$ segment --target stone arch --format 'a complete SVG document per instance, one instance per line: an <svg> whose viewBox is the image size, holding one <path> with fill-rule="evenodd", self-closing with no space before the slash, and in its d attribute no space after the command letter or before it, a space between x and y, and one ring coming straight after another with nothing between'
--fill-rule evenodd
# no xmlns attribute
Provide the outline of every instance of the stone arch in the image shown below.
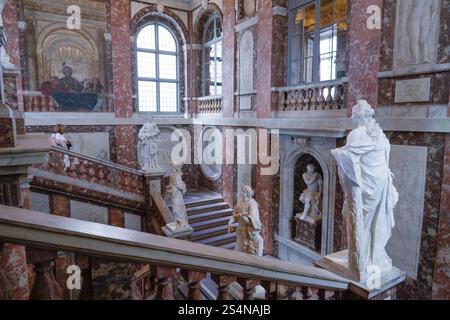
<svg viewBox="0 0 450 320"><path fill-rule="evenodd" d="M206 9L202 7L197 15L196 19L194 23L194 36L193 43L200 44L202 44L203 40L203 38L204 28L207 22L212 15L217 14L219 15L222 26L223 26L223 14L220 8L214 3L208 3L208 5Z"/></svg>

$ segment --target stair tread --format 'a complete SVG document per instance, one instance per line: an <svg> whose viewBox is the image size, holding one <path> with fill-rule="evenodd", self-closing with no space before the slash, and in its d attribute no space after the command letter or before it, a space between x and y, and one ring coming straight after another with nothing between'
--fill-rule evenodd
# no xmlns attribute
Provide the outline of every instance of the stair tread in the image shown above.
<svg viewBox="0 0 450 320"><path fill-rule="evenodd" d="M194 215L190 215L188 218L190 225L191 223L195 223L200 219L209 217L213 218L215 216L217 216L213 219L220 218L218 217L227 215L225 216L231 217L233 210L231 209L220 209L222 210L218 210L200 213Z"/></svg>
<svg viewBox="0 0 450 320"><path fill-rule="evenodd" d="M212 245L220 243L222 244L226 244L232 242L234 242L236 239L236 234L235 232L228 234L226 234L209 238L202 240L196 242L199 243L207 245Z"/></svg>
<svg viewBox="0 0 450 320"><path fill-rule="evenodd" d="M214 233L218 233L223 232L227 233L228 231L228 225L222 225L224 226L220 226L212 228L202 230L198 231L194 231L192 235L192 238L195 242L195 239L199 239L200 237L204 237ZM237 226L237 224L233 224L233 231Z"/></svg>
<svg viewBox="0 0 450 320"><path fill-rule="evenodd" d="M217 197L219 198L209 198L194 200L189 199L185 199L185 204L186 208L198 207L199 206L211 204L224 202L224 199L221 197Z"/></svg>
<svg viewBox="0 0 450 320"><path fill-rule="evenodd" d="M188 214L192 214L193 212L211 209L220 208L229 208L228 204L225 202L217 202L219 203L215 203L204 205L192 207L187 208L187 210Z"/></svg>
<svg viewBox="0 0 450 320"><path fill-rule="evenodd" d="M236 249L235 248L235 242L231 242L229 243L228 243L224 245L221 246L221 248L232 250Z"/></svg>
<svg viewBox="0 0 450 320"><path fill-rule="evenodd" d="M207 220L204 220L189 224L195 229L193 230L201 230L211 225L215 225L220 224L220 225L225 224L227 224L231 217L231 214L230 216L225 216L211 219Z"/></svg>

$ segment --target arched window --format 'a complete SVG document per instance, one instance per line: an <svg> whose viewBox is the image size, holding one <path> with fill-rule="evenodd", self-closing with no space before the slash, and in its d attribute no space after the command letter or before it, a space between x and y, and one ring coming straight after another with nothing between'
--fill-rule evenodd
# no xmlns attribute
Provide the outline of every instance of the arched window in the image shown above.
<svg viewBox="0 0 450 320"><path fill-rule="evenodd" d="M138 110L146 112L177 112L179 103L179 86L178 63L179 56L178 44L174 35L166 26L157 23L147 25L140 30L137 36L136 47L137 60L138 102Z"/></svg>
<svg viewBox="0 0 450 320"><path fill-rule="evenodd" d="M215 14L210 17L205 26L203 37L203 51L202 55L203 59L203 79L202 92L203 96L216 95L222 95L222 27L220 18L218 14Z"/></svg>

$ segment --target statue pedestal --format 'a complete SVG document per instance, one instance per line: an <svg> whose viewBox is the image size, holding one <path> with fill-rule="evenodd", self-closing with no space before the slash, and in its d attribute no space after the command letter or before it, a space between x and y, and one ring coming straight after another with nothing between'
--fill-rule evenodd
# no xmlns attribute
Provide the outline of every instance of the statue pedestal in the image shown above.
<svg viewBox="0 0 450 320"><path fill-rule="evenodd" d="M376 279L376 274L369 275L365 274L360 275L359 277L353 274L348 267L348 250L344 250L326 256L322 259L314 263L317 266L340 276L351 280L350 291L365 299L371 299L391 289L404 281L406 277L404 272L394 266L388 270L381 270L381 279ZM376 284L380 285L376 289Z"/></svg>
<svg viewBox="0 0 450 320"><path fill-rule="evenodd" d="M185 240L189 239L194 230L191 226L187 226L184 228L180 229L176 229L172 228L169 224L165 226L161 228L161 229L166 236L170 238Z"/></svg>
<svg viewBox="0 0 450 320"><path fill-rule="evenodd" d="M321 251L322 224L321 219L315 220L311 218L307 217L304 219L300 218L302 214L297 214L294 218L296 222L296 230L295 241L300 244L305 246L315 251Z"/></svg>

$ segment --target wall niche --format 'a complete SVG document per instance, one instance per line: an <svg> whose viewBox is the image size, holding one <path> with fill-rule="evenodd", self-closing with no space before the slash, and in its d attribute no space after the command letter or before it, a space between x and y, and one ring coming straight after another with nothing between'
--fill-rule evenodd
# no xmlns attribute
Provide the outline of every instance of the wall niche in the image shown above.
<svg viewBox="0 0 450 320"><path fill-rule="evenodd" d="M319 163L312 155L305 154L299 157L295 165L294 174L294 194L293 201L294 205L292 225L292 239L301 245L305 246L314 251L320 253L321 249L322 223L321 217L318 219L314 219L302 217L305 209L305 204L300 199L300 197L307 201L305 198L311 198L312 194L304 191L308 188L303 176L307 171L307 166L311 164L314 166L316 174L320 175L320 187L318 180L314 183L316 187L320 188L320 200L317 204L317 208L322 214L323 210L322 206L323 204L323 171ZM314 201L310 201L310 206L314 205ZM314 208L309 207L313 210Z"/></svg>

